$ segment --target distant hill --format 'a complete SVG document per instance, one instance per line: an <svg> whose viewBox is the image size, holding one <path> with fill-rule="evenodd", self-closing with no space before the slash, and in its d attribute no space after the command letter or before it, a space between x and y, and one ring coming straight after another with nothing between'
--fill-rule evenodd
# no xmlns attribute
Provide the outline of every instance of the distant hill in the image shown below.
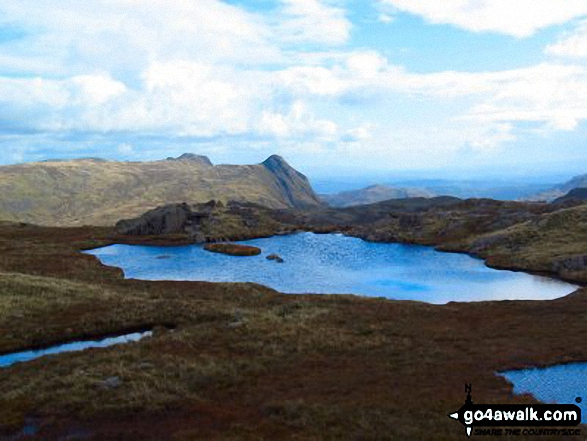
<svg viewBox="0 0 587 441"><path fill-rule="evenodd" d="M578 188L587 188L587 174L576 176L570 180L562 184L555 186L548 190L531 196L528 200L537 201L547 201L549 202L564 196L572 190Z"/></svg>
<svg viewBox="0 0 587 441"><path fill-rule="evenodd" d="M400 190L409 190L408 196L417 195L428 197L438 195L448 195L461 198L489 198L499 200L524 200L531 196L549 189L555 185L556 181L545 182L537 180L531 181L521 179L503 180L495 180L431 179L427 178L417 179L395 179L388 177L379 179L379 185L374 187L385 187L400 191L397 196L392 193L390 197L407 197ZM314 187L320 194L324 194L326 199L335 194L365 187L373 177L343 177L313 180Z"/></svg>
<svg viewBox="0 0 587 441"><path fill-rule="evenodd" d="M551 202L554 204L580 204L587 201L587 188L574 188L565 195L556 199Z"/></svg>
<svg viewBox="0 0 587 441"><path fill-rule="evenodd" d="M0 166L0 220L18 221L46 225L72 226L79 225L112 225L121 219L137 216L152 208L168 203L201 203L213 199L225 202L231 200L256 203L272 208L299 208L320 205L320 201L305 176L294 169L282 158L275 155L258 165L213 165L206 156L186 154L176 158L151 162L116 162L91 158L67 161L50 161L4 166Z"/></svg>
<svg viewBox="0 0 587 441"><path fill-rule="evenodd" d="M329 205L333 207L344 207L368 204L375 203L391 199L400 199L416 197L423 197L427 198L435 196L432 192L424 189L410 188L398 188L381 185L374 185L361 189L348 191L332 194L326 194L320 195L321 199Z"/></svg>

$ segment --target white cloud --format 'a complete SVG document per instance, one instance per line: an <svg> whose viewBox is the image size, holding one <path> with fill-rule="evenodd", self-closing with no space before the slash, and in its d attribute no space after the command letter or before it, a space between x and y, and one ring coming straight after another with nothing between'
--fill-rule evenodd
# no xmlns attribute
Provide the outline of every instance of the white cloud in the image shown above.
<svg viewBox="0 0 587 441"><path fill-rule="evenodd" d="M85 102L90 105L93 106L102 104L115 97L123 93L127 90L126 86L121 82L114 80L110 77L105 75L80 75L72 78L71 81L73 87L79 89L78 95L84 97Z"/></svg>
<svg viewBox="0 0 587 441"><path fill-rule="evenodd" d="M209 138L209 149L218 148L215 137L255 141L258 145L316 152L336 152L415 159L419 156L444 158L466 146L486 153L515 140L519 137L518 122L533 122L545 132L574 130L587 116L587 68L547 62L523 69L479 73L452 71L413 73L374 50L338 48L349 42L351 25L341 0L281 0L270 13L252 13L216 0L179 0L171 3L161 0L95 0L90 7L75 0L61 0L58 5L30 0L5 0L0 3L0 22L16 23L30 33L25 39L1 44L0 70L11 75L0 78L0 124L11 131L28 130L60 135L70 133L125 134ZM459 0L447 1L385 0L386 5L375 11L394 17L396 8L424 16L428 21L452 24L476 31L495 31L522 37L550 24L564 21L587 11L587 5L570 0L563 11L552 11L552 2L520 0L516 2ZM579 43L568 42L587 33L584 25L545 50L554 55L579 56L583 50ZM142 153L144 146L118 138L110 143L112 150L126 155ZM517 8L530 8L528 13L519 13Z"/></svg>
<svg viewBox="0 0 587 441"><path fill-rule="evenodd" d="M401 67L389 64L380 54L369 52L350 52L342 62L328 69L321 67L296 68L287 70L283 74L287 79L283 84L298 93L304 92L316 95L342 96L349 93L362 93L366 91L376 96L395 94L409 95L416 101L419 97L437 99L466 100L472 104L462 116L467 118L488 121L542 122L557 130L569 130L574 128L580 120L587 120L587 107L582 103L587 102L587 67L548 63L544 63L526 68L500 71L475 73L469 72L448 71L425 74L410 73Z"/></svg>
<svg viewBox="0 0 587 441"><path fill-rule="evenodd" d="M583 58L587 57L587 21L582 21L573 32L564 34L556 43L549 45L545 48L545 52L550 55L573 58Z"/></svg>
<svg viewBox="0 0 587 441"><path fill-rule="evenodd" d="M520 37L527 37L539 30L552 25L562 24L579 17L587 15L587 3L583 0L567 0L561 1L543 0L401 0L381 0L382 4L394 7L401 11L421 16L431 23L440 24L450 24L474 32L495 32Z"/></svg>
<svg viewBox="0 0 587 441"><path fill-rule="evenodd" d="M351 27L351 23L346 17L344 9L330 5L323 0L281 0L283 6L282 13L285 19L280 22L278 26L281 34L286 41L297 42L319 42L334 45L339 45L345 43L349 38Z"/></svg>
<svg viewBox="0 0 587 441"><path fill-rule="evenodd" d="M62 131L67 130L108 132L127 131L204 137L209 136L242 134L254 131L283 88L282 81L288 82L287 73L265 70L265 64L290 65L296 63L284 55L284 47L292 55L291 45L313 43L318 47L342 44L348 39L351 25L343 9L326 0L285 0L270 14L252 13L218 0L178 0L171 3L163 0L95 0L91 6L72 0L39 3L32 0L7 0L0 3L0 23L16 24L28 34L24 39L3 43L0 49L0 71L11 72L11 77L0 77L0 117L15 123L15 114L19 125L35 130ZM305 122L318 137L334 130L327 118L307 118ZM328 83L317 75L312 94ZM293 132L303 131L299 120L295 125ZM297 66L303 72L304 64Z"/></svg>
<svg viewBox="0 0 587 441"><path fill-rule="evenodd" d="M378 16L378 21L387 24L393 22L395 18L390 14L384 13L380 13Z"/></svg>
<svg viewBox="0 0 587 441"><path fill-rule="evenodd" d="M337 95L344 91L348 86L344 79L339 77L336 72L325 67L317 66L296 66L277 73L277 85L288 89L293 93L297 95L306 93L324 96L333 95Z"/></svg>
<svg viewBox="0 0 587 441"><path fill-rule="evenodd" d="M587 98L587 68L569 66L553 64L542 64L528 68L487 75L484 80L490 88L491 93L487 94L472 107L468 117L488 121L506 121L515 122L526 121L544 123L549 127L556 130L570 130L576 127L578 121L587 119L587 110L583 104Z"/></svg>
<svg viewBox="0 0 587 441"><path fill-rule="evenodd" d="M90 74L105 71L134 80L151 62L181 59L211 62L228 62L246 64L272 63L282 58L279 40L275 40L277 23L273 24L264 16L247 12L239 7L229 5L219 0L179 0L171 2L160 0L93 0L90 5L74 0L61 0L57 2L39 2L32 0L5 0L0 3L0 24L16 25L26 33L25 38L3 43L0 58L0 68L13 70L15 66L41 74L57 75Z"/></svg>
<svg viewBox="0 0 587 441"><path fill-rule="evenodd" d="M360 52L352 54L347 58L346 63L349 70L366 79L375 78L387 65L387 60L382 56L376 52L370 51L372 52Z"/></svg>
<svg viewBox="0 0 587 441"><path fill-rule="evenodd" d="M262 114L258 125L258 129L261 134L266 134L282 138L309 138L324 141L330 141L334 140L337 134L338 130L337 124L329 120L317 118L308 111L306 104L303 101L299 100L293 103L287 114L281 113L265 111Z"/></svg>
<svg viewBox="0 0 587 441"><path fill-rule="evenodd" d="M132 144L126 143L122 143L118 145L117 149L120 154L125 155L133 154L134 152L134 148Z"/></svg>
<svg viewBox="0 0 587 441"><path fill-rule="evenodd" d="M39 78L12 78L0 77L0 120L13 120L14 115L19 115L19 120L14 122L18 128L53 131L76 128L80 128L80 115L87 110L98 108L126 91L126 86L106 75L89 75L87 76L76 76L63 80L58 80ZM105 128L101 126L92 128L99 130Z"/></svg>
<svg viewBox="0 0 587 441"><path fill-rule="evenodd" d="M343 137L342 140L346 142L360 142L371 141L374 137L373 132L375 128L375 125L371 123L367 123L347 131Z"/></svg>

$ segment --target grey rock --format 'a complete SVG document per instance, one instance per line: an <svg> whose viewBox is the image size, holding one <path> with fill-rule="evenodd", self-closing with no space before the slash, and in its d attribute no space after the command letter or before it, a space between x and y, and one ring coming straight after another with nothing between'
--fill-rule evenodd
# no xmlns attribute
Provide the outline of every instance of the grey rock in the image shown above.
<svg viewBox="0 0 587 441"><path fill-rule="evenodd" d="M142 236L188 233L193 238L197 241L204 241L203 233L200 231L203 224L210 221L211 215L215 209L223 208L223 203L212 200L204 204L200 204L193 207L185 203L165 205L149 211L137 218L118 221L116 228L120 234Z"/></svg>
<svg viewBox="0 0 587 441"><path fill-rule="evenodd" d="M117 376L113 376L106 379L98 383L98 385L102 388L107 389L111 389L118 388L122 383L121 379Z"/></svg>
<svg viewBox="0 0 587 441"><path fill-rule="evenodd" d="M275 254L271 254L266 257L267 261L268 260L274 261L278 263L284 263L284 260L279 255Z"/></svg>
<svg viewBox="0 0 587 441"><path fill-rule="evenodd" d="M189 217L191 212L190 207L184 203L182 204L172 204L156 208L147 212L138 218L127 220L121 220L116 224L116 228L119 233L127 235L137 235L141 236L146 235L174 234L182 232L183 228Z"/></svg>

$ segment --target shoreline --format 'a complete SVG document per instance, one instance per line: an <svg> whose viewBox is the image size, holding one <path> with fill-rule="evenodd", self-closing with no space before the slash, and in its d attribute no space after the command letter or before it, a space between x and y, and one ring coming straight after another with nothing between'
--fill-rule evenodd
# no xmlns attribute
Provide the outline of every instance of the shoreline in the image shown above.
<svg viewBox="0 0 587 441"><path fill-rule="evenodd" d="M542 277L575 285L579 289L587 286L587 281L585 280L566 277L555 271L548 271L534 270L520 266L499 264L491 261L491 257L486 257L482 254L462 249L451 247L451 244L427 244L408 241L384 241L370 240L360 236L351 234L342 230L335 230L327 232L321 231L316 232L311 229L305 230L298 230L271 235L248 236L230 241L235 243L251 240L269 238L277 236L302 233L325 234L341 234L345 236L360 239L366 242L377 243L384 243L419 246L431 248L439 252L459 254L467 255L472 258L483 261L486 266L491 269L525 273L531 275ZM81 252L88 251L112 245L127 245L173 247L196 245L204 246L208 243L218 243L216 242L195 242L185 237L184 238L163 236L146 236L144 240L139 236L114 236L111 243L104 245L99 245L84 249L80 249Z"/></svg>

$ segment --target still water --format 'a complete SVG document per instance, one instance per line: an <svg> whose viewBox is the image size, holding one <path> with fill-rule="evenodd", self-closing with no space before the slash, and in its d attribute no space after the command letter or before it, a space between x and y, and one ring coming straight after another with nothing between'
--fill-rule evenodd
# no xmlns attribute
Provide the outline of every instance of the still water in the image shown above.
<svg viewBox="0 0 587 441"><path fill-rule="evenodd" d="M0 356L0 367L7 367L17 363L25 362L45 356L67 352L71 352L80 351L91 348L101 348L137 341L152 335L152 331L146 331L144 332L132 333L119 336L106 338L99 340L94 340L78 341L52 346L48 348L36 350L31 350L12 353Z"/></svg>
<svg viewBox="0 0 587 441"><path fill-rule="evenodd" d="M538 400L545 403L572 404L576 404L580 406L582 411L582 422L587 424L587 363L573 363L541 368L535 368L498 373L514 385L514 394L523 394L528 393L532 395ZM579 398L580 404L575 400Z"/></svg>
<svg viewBox="0 0 587 441"><path fill-rule="evenodd" d="M286 293L312 293L351 294L443 304L452 301L471 301L517 299L531 299L542 300L558 298L573 292L577 287L570 284L523 273L490 269L480 260L461 254L439 252L429 247L397 244L372 243L339 234L316 235L310 232L245 241L239 243L260 247L263 251L262 255L250 257L237 257L208 252L198 245L174 247L115 245L89 251L107 265L121 267L127 278L150 280L179 280L225 282L256 282ZM275 252L284 259L284 263L269 261L264 257Z"/></svg>

